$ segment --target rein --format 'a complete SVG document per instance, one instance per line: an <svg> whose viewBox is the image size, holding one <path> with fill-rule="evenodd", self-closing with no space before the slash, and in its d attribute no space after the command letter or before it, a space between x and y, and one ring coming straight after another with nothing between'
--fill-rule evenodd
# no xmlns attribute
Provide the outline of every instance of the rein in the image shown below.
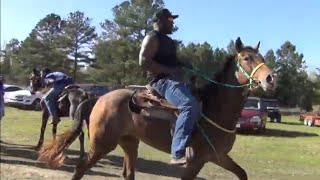
<svg viewBox="0 0 320 180"><path fill-rule="evenodd" d="M199 69L193 70L195 69L184 68L187 70L195 74L199 75L204 79L210 82L212 82L216 84L231 88L242 88L248 86L249 86L250 91L253 87L253 84L257 82L253 79L254 74L264 65L266 65L264 63L260 63L259 65L254 68L250 74L242 67L239 61L239 56L237 59L237 66L240 71L246 76L249 81L249 83L244 84L240 85L236 85L221 83L218 82L213 80L207 76L201 73ZM236 126L234 129L230 130L220 126L201 112L200 113L200 114L203 118L205 120L209 123L222 131L227 133L234 134L236 131ZM196 122L197 127L201 130L200 131L205 138L208 143L214 152L216 152L216 150L214 146L211 142L210 139L205 132L198 122ZM216 153L217 160L218 159L219 161L219 159Z"/></svg>
<svg viewBox="0 0 320 180"><path fill-rule="evenodd" d="M253 79L254 74L264 65L265 65L265 63L261 63L253 69L253 70L249 76L249 73L245 71L245 70L241 65L239 61L239 58L237 58L237 66L242 73L246 76L249 81L249 83L244 84L240 85L236 85L223 83L218 82L214 80L213 80L199 71L201 70L197 68L190 69L188 68L183 68L186 70L192 73L196 74L206 80L213 83L227 87L232 88L242 88L248 86L249 86L250 91L252 89L253 85L253 84L257 81Z"/></svg>
<svg viewBox="0 0 320 180"><path fill-rule="evenodd" d="M252 85L256 82L253 78L254 74L264 65L266 64L262 63L261 63L253 69L253 70L250 74L247 72L245 70L241 65L239 61L239 58L237 58L237 66L242 73L248 78L249 82L249 83L241 85L236 85L221 83L218 82L213 80L207 76L202 74L199 69L195 70L194 69L184 68L187 70L195 74L199 75L206 80L213 83L227 87L234 88L242 88L248 86L249 86L250 91L252 89ZM200 115L208 122L219 129L227 133L234 133L236 132L236 128L232 130L227 129L222 127L213 121L201 112L200 111Z"/></svg>

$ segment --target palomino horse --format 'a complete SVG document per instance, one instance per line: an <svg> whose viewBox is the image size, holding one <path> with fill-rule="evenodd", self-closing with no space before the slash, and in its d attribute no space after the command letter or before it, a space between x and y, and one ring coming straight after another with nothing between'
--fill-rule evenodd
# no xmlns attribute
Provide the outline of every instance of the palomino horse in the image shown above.
<svg viewBox="0 0 320 180"><path fill-rule="evenodd" d="M66 87L65 91L61 94L59 99L57 99L58 103L57 104L57 108L59 117L70 117L74 120L75 113L78 106L81 102L88 98L88 96L86 92L78 87L73 85L68 86L70 87ZM30 82L31 92L33 95L36 91L40 90L44 91L50 89L44 85L43 80L38 69L34 68L32 73L30 77ZM40 150L43 144L44 139L44 135L48 119L49 119L49 113L46 106L42 100L41 104L43 113L42 114L42 121L40 137L37 145L34 150ZM84 134L82 130L79 137L80 143L80 157L85 156L84 143ZM56 137L57 126L58 125L54 124L52 129L53 139L57 138ZM84 117L81 119L86 119L87 125L88 125L90 119ZM89 118L90 111L86 114ZM82 116L85 116L83 113ZM92 108L93 104L91 107Z"/></svg>
<svg viewBox="0 0 320 180"><path fill-rule="evenodd" d="M243 180L247 179L247 174L228 154L231 150L235 141L236 135L235 131L237 121L243 107L245 101L250 92L251 85L260 85L265 91L272 90L275 86L271 69L264 63L264 59L258 52L259 44L254 48L244 46L239 37L236 41L237 55L227 58L222 70L217 73L210 83L199 89L199 96L202 103L202 116L196 124L191 138L188 145L193 151L193 155L188 160L183 173L180 179L194 179L202 168L206 162L212 162L234 173L239 179ZM124 149L123 176L126 179L135 179L135 168L138 152L138 146L140 140L153 147L165 152L170 153L171 143L171 138L170 130L172 124L167 120L155 120L150 109L158 109L163 115L156 118L175 117L173 111L161 111L163 108L155 106L143 106L139 103L141 99L149 99L142 95L143 92L136 93L127 89L121 89L112 91L99 98L91 113L89 130L90 134L90 151L87 157L78 163L72 179L75 180L81 179L87 170L91 168L94 164L108 153L115 149L118 144ZM65 147L73 142L65 141L69 137L74 137L78 136L79 132L73 131L68 135L57 139L59 145L55 147L47 160L54 160L61 155L61 146ZM169 109L174 109L162 100L160 102ZM250 88L245 85L250 83ZM150 102L155 100L150 100L152 96L150 96L149 101Z"/></svg>

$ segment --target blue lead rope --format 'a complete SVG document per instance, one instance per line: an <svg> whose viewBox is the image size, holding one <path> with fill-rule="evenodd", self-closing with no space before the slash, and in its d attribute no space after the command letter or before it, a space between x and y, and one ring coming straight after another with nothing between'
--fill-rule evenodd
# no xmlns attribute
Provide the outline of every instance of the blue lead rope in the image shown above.
<svg viewBox="0 0 320 180"><path fill-rule="evenodd" d="M213 83L227 87L234 88L242 88L247 86L251 86L250 85L252 82L242 85L236 85L228 84L220 83L216 81L213 80L207 76L201 73L200 73L199 69L195 70L194 69L196 68L191 69L187 68L184 68L188 71L191 72L200 76L204 79L210 82L214 82ZM241 70L243 69L241 68L240 68Z"/></svg>

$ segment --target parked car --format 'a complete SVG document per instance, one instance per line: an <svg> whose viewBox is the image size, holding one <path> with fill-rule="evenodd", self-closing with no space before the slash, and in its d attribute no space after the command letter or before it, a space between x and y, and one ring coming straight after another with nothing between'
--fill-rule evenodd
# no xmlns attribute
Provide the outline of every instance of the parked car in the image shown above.
<svg viewBox="0 0 320 180"><path fill-rule="evenodd" d="M276 122L280 123L281 121L281 114L278 100L276 99L262 99L266 105L266 108L268 112L268 117L270 118L270 122Z"/></svg>
<svg viewBox="0 0 320 180"><path fill-rule="evenodd" d="M18 86L14 85L4 84L4 88L5 92L10 92L20 90L22 90L22 88Z"/></svg>
<svg viewBox="0 0 320 180"><path fill-rule="evenodd" d="M44 94L43 94L40 92L36 92L35 94L31 94L29 89L23 89L21 90L20 90L9 92L6 95L5 101L5 105L13 106L18 107L31 109L39 111L41 108L40 102Z"/></svg>
<svg viewBox="0 0 320 180"><path fill-rule="evenodd" d="M19 91L17 90L22 90L24 89L20 87L15 85L4 84L4 93L5 91L4 96L4 101L6 101L7 97L10 92Z"/></svg>
<svg viewBox="0 0 320 180"><path fill-rule="evenodd" d="M237 130L256 130L259 132L265 131L268 114L266 107L266 105L262 98L254 97L248 97L247 101L246 101L240 117L236 126Z"/></svg>

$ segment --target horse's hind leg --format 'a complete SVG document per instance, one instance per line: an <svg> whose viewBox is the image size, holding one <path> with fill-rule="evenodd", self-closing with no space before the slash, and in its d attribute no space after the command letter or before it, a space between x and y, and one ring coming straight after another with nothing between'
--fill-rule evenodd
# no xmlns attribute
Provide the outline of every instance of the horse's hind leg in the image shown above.
<svg viewBox="0 0 320 180"><path fill-rule="evenodd" d="M79 162L75 170L72 180L80 180L84 175L87 170L93 167L96 163L99 160L107 154L116 148L119 135L118 135L114 130L112 134L112 130L108 128L103 128L103 130L100 129L102 128L95 127L97 128L90 127L90 132L92 129L92 136L90 140L90 149L89 153L87 157L79 161Z"/></svg>
<svg viewBox="0 0 320 180"><path fill-rule="evenodd" d="M42 123L41 127L40 138L39 138L37 146L35 148L36 151L40 150L40 149L42 146L44 139L44 135L48 119L49 119L49 114L48 110L44 107L43 109L42 118Z"/></svg>
<svg viewBox="0 0 320 180"><path fill-rule="evenodd" d="M246 173L244 169L242 168L235 162L233 160L229 155L225 155L225 156L219 158L219 161L216 161L216 159L211 162L213 162L219 166L223 167L225 169L230 171L236 175L240 180L247 180L248 178Z"/></svg>
<svg viewBox="0 0 320 180"><path fill-rule="evenodd" d="M84 140L84 133L82 129L79 136L80 146L80 155L79 159L83 159L85 155Z"/></svg>
<svg viewBox="0 0 320 180"><path fill-rule="evenodd" d="M119 145L121 146L125 153L123 163L123 177L127 180L134 180L135 178L135 167L138 154L138 151L139 141L136 137L132 136L122 136L124 137L120 137Z"/></svg>

